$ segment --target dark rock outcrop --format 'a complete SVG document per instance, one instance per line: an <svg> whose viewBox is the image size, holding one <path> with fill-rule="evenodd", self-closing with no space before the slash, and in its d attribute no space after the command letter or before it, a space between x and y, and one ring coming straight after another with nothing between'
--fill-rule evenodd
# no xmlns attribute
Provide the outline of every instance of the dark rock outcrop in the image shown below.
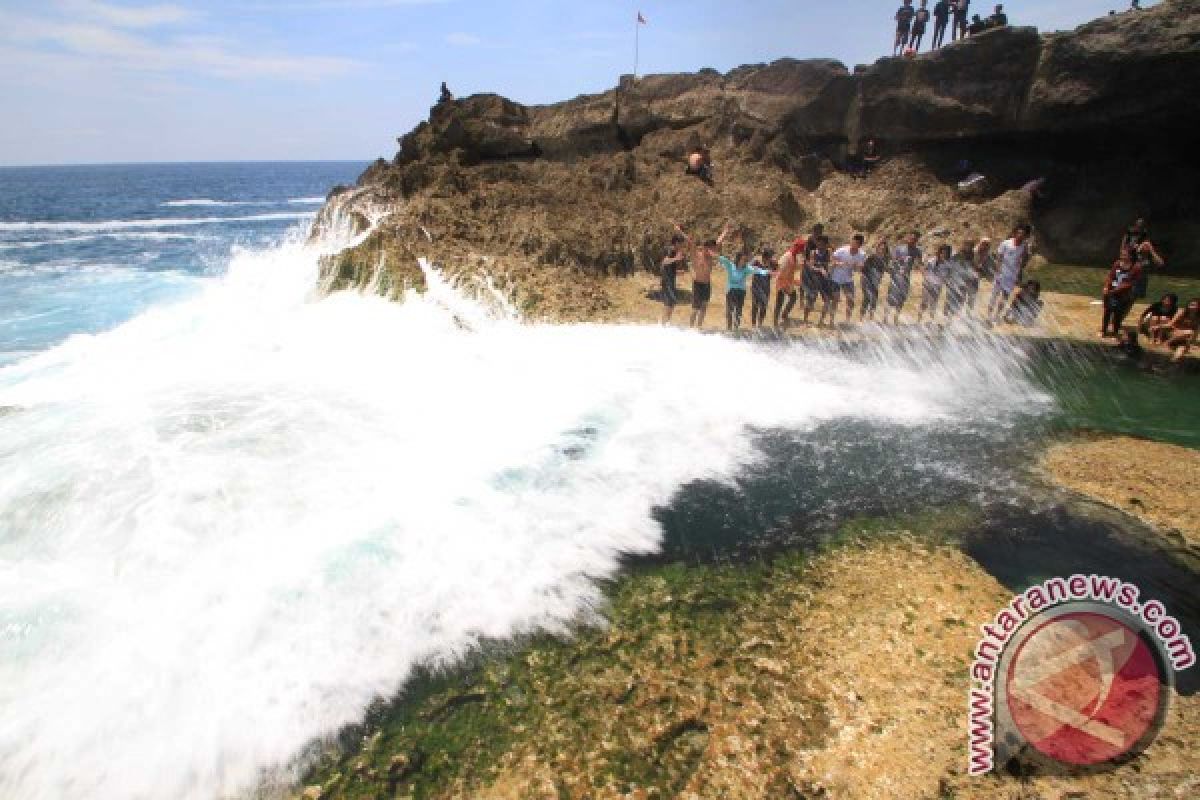
<svg viewBox="0 0 1200 800"><path fill-rule="evenodd" d="M949 228L953 236L1003 235L1013 222L1031 215L1042 254L1062 262L1104 264L1112 259L1120 232L1134 217L1145 216L1172 269L1200 269L1200 226L1193 219L1200 169L1186 149L1200 116L1193 94L1200 75L1200 0L1166 0L1154 9L1102 18L1070 32L1041 36L1032 28L997 29L916 58L887 58L852 72L836 61L787 59L733 70L625 78L615 90L545 106L524 106L493 94L438 102L427 121L402 138L395 160L375 162L359 180L361 189L405 198L392 223L393 236L415 235L415 224L437 226L444 246L592 270L651 267L659 256L657 241L667 217L707 226L735 217L762 235L784 235L810 220L829 222L835 235L846 235L855 225L888 234L902 222L906 197L912 224ZM865 182L829 181L868 137L902 167ZM716 192L678 176L688 150L709 143L719 170ZM986 173L990 193L978 199L956 198L950 189L966 170ZM1033 199L1019 187L1043 177L1043 192Z"/></svg>

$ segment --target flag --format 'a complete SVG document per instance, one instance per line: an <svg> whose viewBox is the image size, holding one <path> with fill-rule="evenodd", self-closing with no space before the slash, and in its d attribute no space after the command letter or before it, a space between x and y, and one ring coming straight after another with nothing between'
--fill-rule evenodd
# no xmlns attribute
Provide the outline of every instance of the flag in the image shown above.
<svg viewBox="0 0 1200 800"><path fill-rule="evenodd" d="M637 15L637 23L641 25L648 25L647 21L642 13L639 11Z"/></svg>

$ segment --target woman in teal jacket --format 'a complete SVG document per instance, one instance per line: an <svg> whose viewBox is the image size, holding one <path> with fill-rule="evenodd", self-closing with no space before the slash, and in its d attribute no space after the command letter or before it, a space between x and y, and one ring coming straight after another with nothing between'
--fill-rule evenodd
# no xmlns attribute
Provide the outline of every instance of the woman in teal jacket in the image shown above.
<svg viewBox="0 0 1200 800"><path fill-rule="evenodd" d="M749 256L746 251L742 251L732 260L724 256L719 256L719 263L725 268L727 275L726 313L727 329L732 331L740 328L746 297L746 280L751 275L770 275L767 270L748 264Z"/></svg>

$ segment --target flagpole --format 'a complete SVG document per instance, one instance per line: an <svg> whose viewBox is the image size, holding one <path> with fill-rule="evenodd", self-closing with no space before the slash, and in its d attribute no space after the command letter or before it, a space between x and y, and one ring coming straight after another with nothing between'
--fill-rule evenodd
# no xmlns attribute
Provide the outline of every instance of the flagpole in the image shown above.
<svg viewBox="0 0 1200 800"><path fill-rule="evenodd" d="M633 79L635 83L638 77L638 73L640 56L640 26L641 28L640 11L639 16L635 18L635 63L633 75Z"/></svg>

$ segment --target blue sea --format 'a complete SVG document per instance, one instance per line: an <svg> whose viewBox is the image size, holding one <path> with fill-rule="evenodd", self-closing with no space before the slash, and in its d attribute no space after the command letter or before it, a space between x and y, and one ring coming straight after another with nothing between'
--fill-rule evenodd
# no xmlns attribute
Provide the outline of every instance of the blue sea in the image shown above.
<svg viewBox="0 0 1200 800"><path fill-rule="evenodd" d="M365 165L359 162L152 164L0 168L0 367L60 343L73 334L105 331L158 303L187 297L208 281L223 274L235 248L267 249L308 224L333 185L352 183Z"/></svg>

